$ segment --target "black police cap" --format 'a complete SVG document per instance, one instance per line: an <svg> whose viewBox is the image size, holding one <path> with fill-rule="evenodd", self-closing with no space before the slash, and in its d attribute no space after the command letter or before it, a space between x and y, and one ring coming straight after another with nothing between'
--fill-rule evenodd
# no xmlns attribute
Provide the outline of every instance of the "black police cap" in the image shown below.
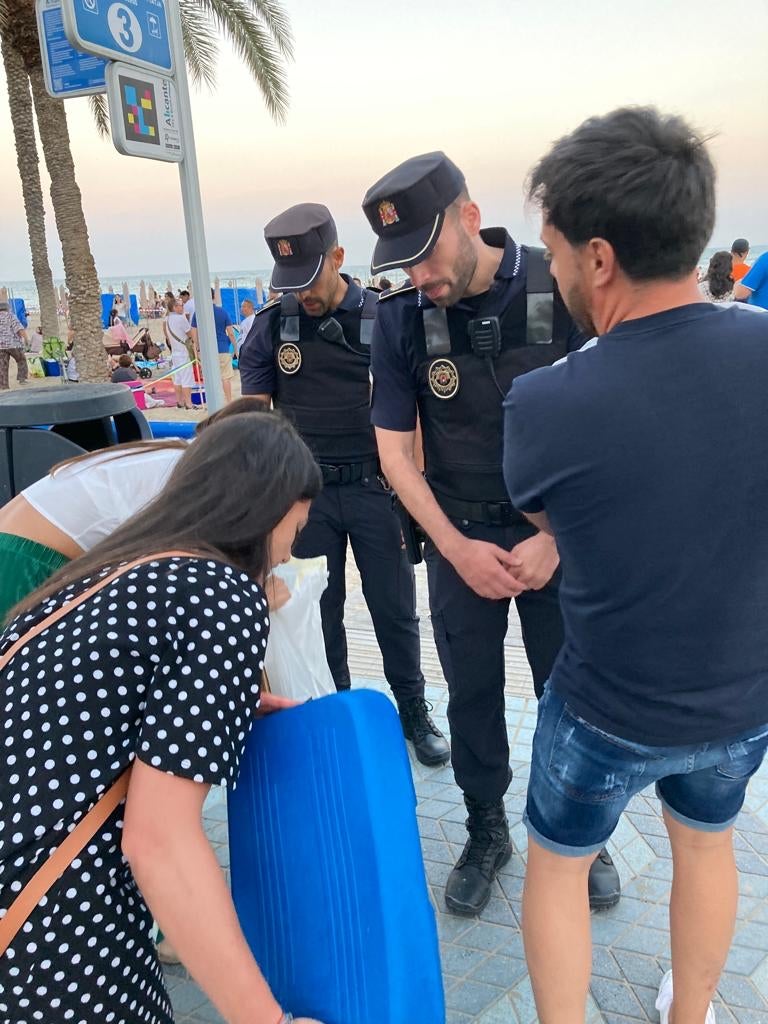
<svg viewBox="0 0 768 1024"><path fill-rule="evenodd" d="M275 261L270 286L275 291L294 291L307 289L312 285L321 272L325 255L337 240L337 229L330 211L323 204L306 203L293 206L275 217L264 228L265 239Z"/></svg>
<svg viewBox="0 0 768 1024"><path fill-rule="evenodd" d="M437 241L443 224L446 210L465 187L465 178L457 166L443 153L438 151L414 157L404 162L385 175L368 190L363 201L363 210L378 238L371 265L372 272L377 273L396 267L404 268L415 265L428 257Z"/></svg>

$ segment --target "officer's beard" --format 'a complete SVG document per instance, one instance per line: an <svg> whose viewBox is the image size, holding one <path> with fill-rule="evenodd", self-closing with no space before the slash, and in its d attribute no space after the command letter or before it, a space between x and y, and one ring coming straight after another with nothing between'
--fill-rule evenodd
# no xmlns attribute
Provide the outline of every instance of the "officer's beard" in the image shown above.
<svg viewBox="0 0 768 1024"><path fill-rule="evenodd" d="M574 283L564 297L565 304L572 318L580 330L589 337L593 337L599 334L593 320L584 294L579 283Z"/></svg>
<svg viewBox="0 0 768 1024"><path fill-rule="evenodd" d="M423 283L420 287L437 307L449 307L457 303L467 292L475 274L478 260L477 253L469 235L457 223L458 250L453 264L451 277ZM433 292L444 289L448 289L438 296L431 295L429 291Z"/></svg>

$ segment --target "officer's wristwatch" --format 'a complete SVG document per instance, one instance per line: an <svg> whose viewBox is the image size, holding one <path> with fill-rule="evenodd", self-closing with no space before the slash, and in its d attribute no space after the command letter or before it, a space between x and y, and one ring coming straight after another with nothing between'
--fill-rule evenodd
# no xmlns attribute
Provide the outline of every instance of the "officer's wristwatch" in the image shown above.
<svg viewBox="0 0 768 1024"><path fill-rule="evenodd" d="M284 1013L281 1019L277 1024L291 1024L294 1019L293 1015L290 1013Z"/></svg>

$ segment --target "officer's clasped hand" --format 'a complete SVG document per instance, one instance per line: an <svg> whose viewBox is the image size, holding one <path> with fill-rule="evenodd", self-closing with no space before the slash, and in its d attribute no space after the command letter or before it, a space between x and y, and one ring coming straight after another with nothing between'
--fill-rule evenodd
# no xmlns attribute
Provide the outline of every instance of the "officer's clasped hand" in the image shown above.
<svg viewBox="0 0 768 1024"><path fill-rule="evenodd" d="M489 542L462 538L456 549L447 556L455 569L467 585L480 596L491 599L502 599L515 597L528 588L526 584L516 578L515 573L521 564L520 559L507 550Z"/></svg>

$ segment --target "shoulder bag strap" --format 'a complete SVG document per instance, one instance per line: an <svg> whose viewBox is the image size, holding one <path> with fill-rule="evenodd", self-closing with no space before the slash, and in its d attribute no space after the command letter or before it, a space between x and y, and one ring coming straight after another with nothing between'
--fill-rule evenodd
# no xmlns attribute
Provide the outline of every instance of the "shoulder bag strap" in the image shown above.
<svg viewBox="0 0 768 1024"><path fill-rule="evenodd" d="M0 957L4 953L37 905L126 796L130 777L130 765L101 796L82 819L41 866L18 894L0 921ZM193 553L181 551L167 551L136 559L109 574L89 587L76 598L59 608L14 642L0 658L1 671L18 651L41 633L123 574L138 566L155 560L172 557L199 557Z"/></svg>

